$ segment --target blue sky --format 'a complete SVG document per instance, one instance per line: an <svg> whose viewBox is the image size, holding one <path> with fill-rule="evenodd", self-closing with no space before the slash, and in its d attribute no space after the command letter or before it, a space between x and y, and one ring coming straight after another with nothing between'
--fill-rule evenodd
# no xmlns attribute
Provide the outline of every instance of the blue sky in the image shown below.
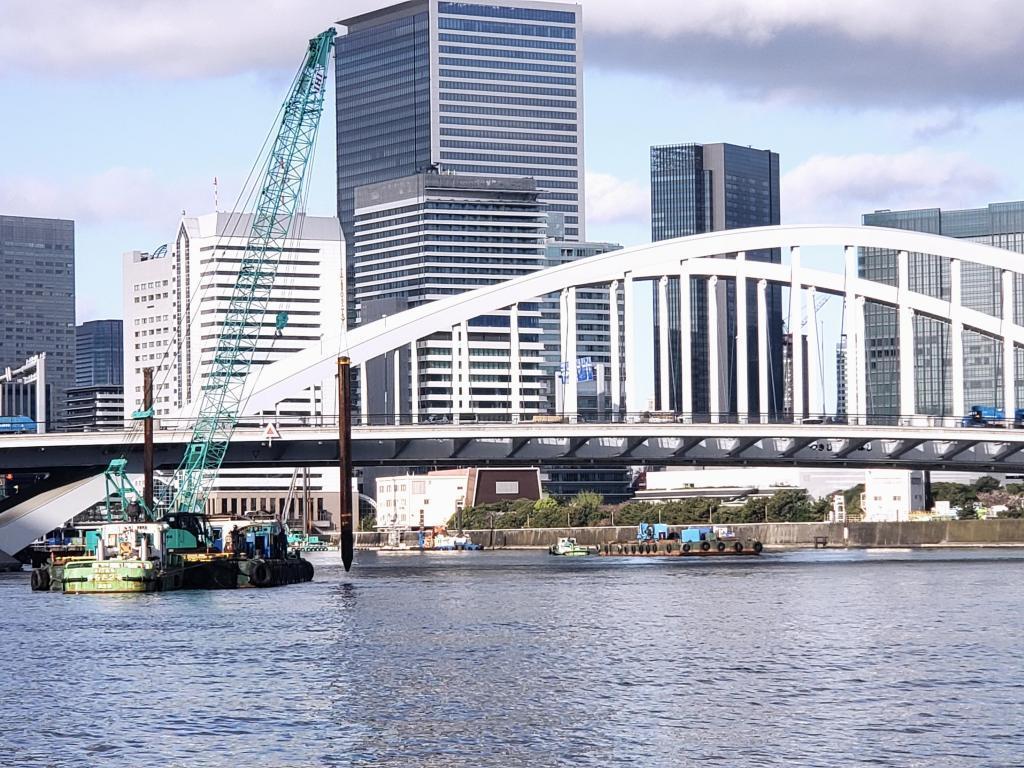
<svg viewBox="0 0 1024 768"><path fill-rule="evenodd" d="M728 141L773 149L781 154L783 223L857 223L860 213L882 207L970 206L1024 197L1024 162L1018 149L1024 131L1023 4L992 0L975 2L969 15L953 0L903 0L898 6L879 0L690 0L685 9L674 0L584 0L588 237L632 244L648 240L648 153L651 143ZM78 321L120 315L120 254L134 248L149 249L169 240L181 210L199 214L213 208L212 178L219 177L222 209L232 200L253 161L303 50L305 40L340 17L374 7L372 0L250 0L156 2L1 0L5 22L0 31L0 138L5 149L0 181L0 212L73 218L77 221ZM333 103L324 119L309 205L312 214L334 214Z"/></svg>

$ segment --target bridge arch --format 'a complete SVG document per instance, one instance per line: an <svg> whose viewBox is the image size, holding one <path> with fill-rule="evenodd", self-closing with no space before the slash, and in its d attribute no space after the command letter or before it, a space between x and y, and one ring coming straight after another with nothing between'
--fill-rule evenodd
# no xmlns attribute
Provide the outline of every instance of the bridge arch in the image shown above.
<svg viewBox="0 0 1024 768"><path fill-rule="evenodd" d="M632 329L635 282L654 280L662 293L667 278L706 279L711 287L730 282L738 292L751 283L762 298L769 285L788 288L790 316L815 315L815 294L839 295L843 300L848 343L846 387L851 419L868 414L864 312L867 303L889 307L898 317L899 398L901 415L915 417L914 318L920 316L950 325L953 417L962 416L964 407L963 334L965 329L992 339L1002 347L1000 375L1005 412L1012 414L1017 402L1016 350L1024 345L1024 329L1016 320L1018 274L1014 269L1015 254L995 247L917 232L873 227L808 226L776 226L709 233L611 251L419 306L346 332L284 360L261 368L254 378L248 403L248 411L271 409L276 402L333 374L337 354L347 354L356 366L436 333L452 331L472 319L561 291L567 316L561 321L574 328L576 288L597 286L614 298L616 311L609 313L612 337L610 393L614 411L628 411L636 401L636 334L650 334L650 329ZM751 350L745 334L736 334L736 357L757 368L758 413L741 405L749 401L746 377L736 376L738 419L767 420L765 390L766 351L760 336ZM964 265L983 267L998 275L999 313L993 314L965 305L962 291ZM948 297L937 296L912 289L910 254L925 254L941 259L949 275ZM823 404L803 372L803 344L793 344L792 401L798 404L796 418L813 418L823 412ZM858 253L862 247L894 252L897 272L893 285L861 278L858 271ZM802 266L800 248L840 247L845 255L835 272ZM787 263L770 263L744 258L747 253L778 249L790 254ZM712 376L709 413L713 422L722 411L722 393ZM683 414L693 412L693 394L684 375L679 384ZM680 354L685 358L693 329L685 321L679 332ZM724 311L718 292L710 291L708 313ZM661 383L666 383L668 344L662 344ZM574 384L567 384L567 413L575 402ZM758 302L758 326L766 326L763 300ZM669 411L666 394L655 408ZM736 302L737 312L746 313L745 302ZM817 333L816 323L808 322L808 334ZM811 396L806 411L803 404L805 389ZM810 345L808 354L817 355L817 345Z"/></svg>

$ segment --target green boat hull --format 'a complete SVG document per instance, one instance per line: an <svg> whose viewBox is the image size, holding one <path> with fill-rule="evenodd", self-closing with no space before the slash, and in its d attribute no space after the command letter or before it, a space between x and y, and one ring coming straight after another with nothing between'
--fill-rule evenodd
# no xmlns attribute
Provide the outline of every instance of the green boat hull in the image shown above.
<svg viewBox="0 0 1024 768"><path fill-rule="evenodd" d="M133 559L119 559L99 561L92 559L70 561L64 565L61 580L63 592L73 594L92 594L135 593L177 590L183 588L183 568L163 569L156 562Z"/></svg>

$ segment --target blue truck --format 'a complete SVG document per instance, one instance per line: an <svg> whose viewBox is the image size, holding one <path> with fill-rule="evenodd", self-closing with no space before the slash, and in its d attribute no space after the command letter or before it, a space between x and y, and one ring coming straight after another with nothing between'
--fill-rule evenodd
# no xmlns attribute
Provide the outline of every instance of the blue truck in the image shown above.
<svg viewBox="0 0 1024 768"><path fill-rule="evenodd" d="M967 416L962 420L962 427L994 427L1001 428L1011 426L1015 428L1024 427L1024 408L1015 409L1013 423L1008 425L1004 409L990 406L974 405Z"/></svg>
<svg viewBox="0 0 1024 768"><path fill-rule="evenodd" d="M0 416L0 434L20 434L35 433L37 430L37 423L32 419L26 416Z"/></svg>
<svg viewBox="0 0 1024 768"><path fill-rule="evenodd" d="M669 539L669 525L660 523L652 524L642 522L638 525L637 532L637 541L653 541Z"/></svg>

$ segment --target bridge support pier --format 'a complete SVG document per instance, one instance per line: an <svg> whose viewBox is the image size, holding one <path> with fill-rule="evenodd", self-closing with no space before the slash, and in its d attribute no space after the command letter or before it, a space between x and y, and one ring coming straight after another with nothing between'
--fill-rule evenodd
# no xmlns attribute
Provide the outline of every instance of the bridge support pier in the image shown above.
<svg viewBox="0 0 1024 768"><path fill-rule="evenodd" d="M737 274L735 287L736 303L736 338L735 342L736 356L736 363L735 367L737 400L737 416L739 423L748 423L750 415L750 406L748 390L749 380L747 300L747 283L745 269L746 253L741 251L737 255Z"/></svg>
<svg viewBox="0 0 1024 768"><path fill-rule="evenodd" d="M954 419L953 426L958 426L957 421L967 414L967 407L965 403L964 378L963 322L962 317L962 298L961 263L959 259L950 259L950 277L951 365L952 387L952 415Z"/></svg>
<svg viewBox="0 0 1024 768"><path fill-rule="evenodd" d="M820 364L820 359L817 316L817 295L814 287L809 287L807 291L807 362L808 374L807 385L809 409L809 415L814 418L820 418L824 417L823 393L822 389L823 385Z"/></svg>
<svg viewBox="0 0 1024 768"><path fill-rule="evenodd" d="M761 278L757 285L757 319L758 351L757 358L758 376L760 423L768 423L770 411L769 400L769 364L770 358L769 347L767 307L767 281Z"/></svg>
<svg viewBox="0 0 1024 768"><path fill-rule="evenodd" d="M512 305L510 309L510 402L511 412L510 419L512 423L518 423L521 417L522 411L521 376L519 320L519 308L518 303Z"/></svg>
<svg viewBox="0 0 1024 768"><path fill-rule="evenodd" d="M658 280L657 288L658 296L658 324L659 332L658 336L659 364L659 380L658 397L656 407L658 411L667 411L671 409L670 386L671 369L670 360L668 290L668 276L661 276Z"/></svg>
<svg viewBox="0 0 1024 768"><path fill-rule="evenodd" d="M1013 331L1015 307L1014 272L1005 269L1002 273L1002 313L1003 321L1001 330L1003 338L1003 378L1004 412L1007 426L1012 426L1016 409L1016 362L1015 347L1013 339Z"/></svg>
<svg viewBox="0 0 1024 768"><path fill-rule="evenodd" d="M622 353L621 346L619 308L619 281L615 280L610 283L609 292L610 349L610 384L611 418L613 422L620 421L622 408L621 380L621 361Z"/></svg>
<svg viewBox="0 0 1024 768"><path fill-rule="evenodd" d="M684 421L692 421L693 407L693 395L691 375L692 367L691 304L691 277L684 260L681 265L679 278L680 284L679 294L680 298L680 371L680 410L683 415Z"/></svg>
<svg viewBox="0 0 1024 768"><path fill-rule="evenodd" d="M899 336L898 346L899 362L900 415L906 418L908 424L911 423L916 412L915 391L915 354L913 312L910 306L909 285L909 255L907 251L899 251L897 265L898 287L898 310Z"/></svg>
<svg viewBox="0 0 1024 768"><path fill-rule="evenodd" d="M563 385L563 412L573 424L578 418L577 342L576 288L572 286L562 291L562 297L563 307L560 320L561 328L561 337L564 341L563 360L567 362L568 370Z"/></svg>
<svg viewBox="0 0 1024 768"><path fill-rule="evenodd" d="M638 393L636 372L637 368L637 360L635 344L632 338L632 334L635 323L634 314L636 310L634 290L634 280L631 272L626 272L623 283L624 329L623 337L625 368L625 394L627 418L631 418L642 409Z"/></svg>
<svg viewBox="0 0 1024 768"><path fill-rule="evenodd" d="M720 361L718 338L719 327L718 308L718 286L719 278L711 275L708 279L707 295L708 299L707 334L708 353L709 403L710 419L712 423L719 423L722 410L721 396Z"/></svg>
<svg viewBox="0 0 1024 768"><path fill-rule="evenodd" d="M792 417L794 423L802 423L805 414L804 407L804 389L803 364L804 360L802 323L802 285L800 277L800 246L792 246L790 250L791 268L789 323L791 340Z"/></svg>

